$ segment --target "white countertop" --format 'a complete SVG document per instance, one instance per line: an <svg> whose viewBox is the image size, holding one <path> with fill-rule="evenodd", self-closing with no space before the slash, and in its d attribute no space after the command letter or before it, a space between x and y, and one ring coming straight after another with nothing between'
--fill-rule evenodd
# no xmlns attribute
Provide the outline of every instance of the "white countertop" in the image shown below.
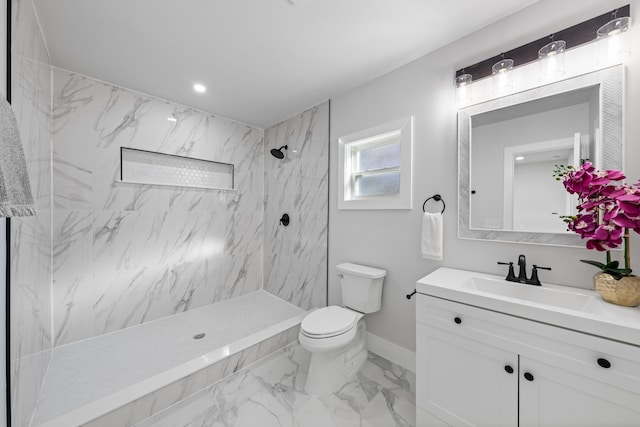
<svg viewBox="0 0 640 427"><path fill-rule="evenodd" d="M439 269L417 281L416 289L418 293L437 297L515 316L561 327L640 346L640 308L632 308L619 306L605 302L596 291L542 283L541 287L505 281L504 277L470 271L448 268ZM501 282L496 284L506 289L510 286L518 287L525 286L523 294L535 293L539 290L547 296L557 293L561 300L570 300L574 295L576 300L580 300L579 308L569 308L512 296L503 295L498 292L481 291L468 284L475 278ZM512 289L517 292L522 289Z"/></svg>

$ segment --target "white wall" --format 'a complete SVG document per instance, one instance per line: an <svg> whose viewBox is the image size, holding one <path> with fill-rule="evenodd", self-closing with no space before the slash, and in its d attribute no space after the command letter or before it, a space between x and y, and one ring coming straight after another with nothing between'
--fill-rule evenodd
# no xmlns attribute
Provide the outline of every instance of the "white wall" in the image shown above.
<svg viewBox="0 0 640 427"><path fill-rule="evenodd" d="M525 254L529 262L552 267L552 272L545 271L541 279L549 282L588 288L592 287L593 268L579 262L581 258L600 259L601 255L581 249L463 240L457 239L457 152L455 99L453 81L455 70L586 20L629 3L625 1L597 0L543 0L505 20L488 27L350 92L333 99L331 112L330 161L329 303L340 303L340 293L334 265L347 260L388 269L384 287L382 310L367 317L368 331L410 350L415 350L415 300L408 301L404 296L415 287L415 281L442 265L497 274L507 273L495 261L515 261L519 254ZM414 169L414 205L412 210L392 211L337 211L337 141L340 136L408 115L415 116ZM422 201L436 193L441 194L448 205L445 214L445 253L442 263L420 258L420 226ZM627 118L640 107L640 48L636 47L627 62L626 99ZM640 121L629 119L626 123L626 173L635 181L640 175L640 164L631 160L640 158ZM640 0L631 2L632 19L635 23ZM631 29L633 40L640 40L640 27ZM640 259L635 255L636 268L640 270ZM637 249L640 239L633 236L634 244Z"/></svg>

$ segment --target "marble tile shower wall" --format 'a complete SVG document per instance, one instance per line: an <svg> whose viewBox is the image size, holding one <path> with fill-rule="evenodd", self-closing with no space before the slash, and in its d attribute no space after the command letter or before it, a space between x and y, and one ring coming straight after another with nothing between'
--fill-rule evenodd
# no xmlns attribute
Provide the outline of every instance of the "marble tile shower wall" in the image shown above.
<svg viewBox="0 0 640 427"><path fill-rule="evenodd" d="M145 322L261 289L263 273L263 130L255 128L161 100L66 71L53 68L53 268L54 346L61 345ZM119 182L119 154L122 146L235 164L235 191L141 185ZM167 120L172 114L178 121Z"/></svg>
<svg viewBox="0 0 640 427"><path fill-rule="evenodd" d="M11 353L11 401L13 425L22 426L29 424L50 358L52 344L51 337L51 202L50 105L51 101L50 62L43 38L38 25L31 0L12 0L12 67L11 71L12 105L18 122L33 194L36 205L36 216L11 219L10 278Z"/></svg>
<svg viewBox="0 0 640 427"><path fill-rule="evenodd" d="M325 306L327 302L326 288L327 284L327 246L328 198L329 102L325 102L275 126L265 131L265 280L264 289L304 309ZM287 156L283 161L269 155L269 149L288 145ZM290 225L286 227L280 225L279 220L284 212L290 215Z"/></svg>

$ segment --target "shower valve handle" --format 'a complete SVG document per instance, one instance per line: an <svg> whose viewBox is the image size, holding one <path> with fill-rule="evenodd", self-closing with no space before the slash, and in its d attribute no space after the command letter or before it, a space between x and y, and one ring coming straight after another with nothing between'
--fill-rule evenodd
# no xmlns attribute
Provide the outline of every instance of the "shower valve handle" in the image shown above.
<svg viewBox="0 0 640 427"><path fill-rule="evenodd" d="M289 215L285 213L284 213L280 219L280 224L286 227L287 226L289 225L290 221Z"/></svg>

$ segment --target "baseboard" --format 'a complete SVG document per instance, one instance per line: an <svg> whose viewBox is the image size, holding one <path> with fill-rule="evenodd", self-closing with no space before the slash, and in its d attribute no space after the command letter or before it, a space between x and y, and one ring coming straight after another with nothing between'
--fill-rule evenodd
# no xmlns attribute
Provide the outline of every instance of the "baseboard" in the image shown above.
<svg viewBox="0 0 640 427"><path fill-rule="evenodd" d="M396 344L386 340L367 331L367 346L369 350L383 357L401 367L415 373L416 369L416 353L409 350Z"/></svg>

